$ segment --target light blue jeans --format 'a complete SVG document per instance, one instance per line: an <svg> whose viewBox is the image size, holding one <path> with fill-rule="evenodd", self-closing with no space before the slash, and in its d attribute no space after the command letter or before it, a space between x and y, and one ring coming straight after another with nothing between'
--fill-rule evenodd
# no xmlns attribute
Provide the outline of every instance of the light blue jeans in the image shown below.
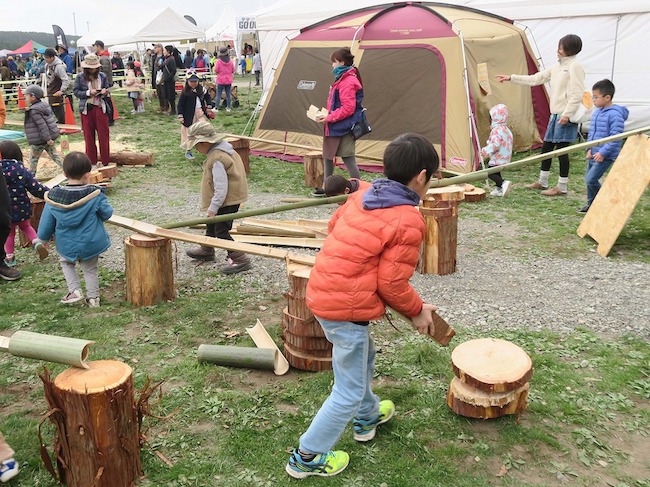
<svg viewBox="0 0 650 487"><path fill-rule="evenodd" d="M225 88L226 100L226 106L229 110L231 107L231 91L232 85L227 85L217 84L217 94L215 106L218 109L221 105L222 94Z"/></svg>
<svg viewBox="0 0 650 487"><path fill-rule="evenodd" d="M597 162L589 158L585 178L587 189L587 206L590 206L595 198L601 187L599 180L609 168L610 168L614 161L609 160L605 160L602 162Z"/></svg>
<svg viewBox="0 0 650 487"><path fill-rule="evenodd" d="M309 453L325 453L333 448L349 423L353 418L368 419L376 417L379 413L379 398L373 393L371 385L374 372L375 346L368 327L348 322L330 321L317 317L325 333L326 337L333 345L332 359L334 376L334 384L331 392L312 421L308 429L300 438L300 450Z"/></svg>

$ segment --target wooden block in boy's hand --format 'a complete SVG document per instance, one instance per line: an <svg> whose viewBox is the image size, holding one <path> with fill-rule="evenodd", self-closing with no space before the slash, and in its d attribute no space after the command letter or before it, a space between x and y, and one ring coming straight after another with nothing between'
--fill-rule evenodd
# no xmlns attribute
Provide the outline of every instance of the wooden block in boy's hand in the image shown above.
<svg viewBox="0 0 650 487"><path fill-rule="evenodd" d="M447 346L451 340L455 335L455 330L441 317L434 311L432 311L432 316L433 322L429 329L428 334L435 340L443 346Z"/></svg>

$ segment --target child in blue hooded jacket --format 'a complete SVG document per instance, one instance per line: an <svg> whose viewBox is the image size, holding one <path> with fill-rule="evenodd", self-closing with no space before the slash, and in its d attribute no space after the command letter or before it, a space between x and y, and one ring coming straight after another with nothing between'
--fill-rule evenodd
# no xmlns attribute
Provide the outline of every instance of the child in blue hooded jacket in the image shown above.
<svg viewBox="0 0 650 487"><path fill-rule="evenodd" d="M52 236L56 235L56 249L60 256L61 267L67 283L68 293L60 301L64 304L72 304L84 299L76 267L78 261L86 284L86 303L93 308L100 305L99 293L98 264L99 255L108 249L111 242L103 222L111 217L113 209L99 187L87 183L93 165L87 155L81 152L71 152L63 160L63 171L68 180L67 186L55 186L45 196L46 204L42 214L38 230L38 237L43 241L49 241Z"/></svg>
<svg viewBox="0 0 650 487"><path fill-rule="evenodd" d="M624 124L630 112L626 107L613 104L613 98L615 91L615 86L610 80L605 79L595 83L592 88L592 96L595 108L591 118L588 136L588 141L596 140L624 132ZM594 200L601 187L599 180L612 165L620 152L623 141L619 140L595 146L587 150L586 156L587 160L587 168L585 179L587 190L587 204L576 211L580 213L586 213Z"/></svg>

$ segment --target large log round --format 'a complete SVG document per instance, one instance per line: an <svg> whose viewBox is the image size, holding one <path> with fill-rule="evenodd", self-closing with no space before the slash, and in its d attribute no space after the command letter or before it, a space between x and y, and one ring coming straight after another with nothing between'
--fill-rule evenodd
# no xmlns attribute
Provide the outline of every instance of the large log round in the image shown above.
<svg viewBox="0 0 650 487"><path fill-rule="evenodd" d="M151 306L163 301L173 300L175 296L171 240L158 237L152 237L136 234L125 239L126 274L126 291L127 301L136 306Z"/></svg>
<svg viewBox="0 0 650 487"><path fill-rule="evenodd" d="M89 362L89 369L71 368L58 375L52 382L48 375L42 377L47 401L54 414L49 415L56 428L55 452L60 480L69 487L132 487L142 474L140 459L140 429L133 388L133 377L131 367L121 362L108 360Z"/></svg>
<svg viewBox="0 0 650 487"><path fill-rule="evenodd" d="M318 356L331 357L332 345L326 338L318 337L310 337L291 334L288 330L284 330L282 336L284 342L289 344L294 350L308 354L312 354Z"/></svg>
<svg viewBox="0 0 650 487"><path fill-rule="evenodd" d="M289 313L287 308L284 308L282 321L283 327L294 335L312 337L326 337L320 324L315 317L304 319L294 316Z"/></svg>
<svg viewBox="0 0 650 487"><path fill-rule="evenodd" d="M448 391L447 400L448 405L456 414L467 417L485 419L489 419L512 414L520 414L526 409L529 386L528 383L513 391L505 393L488 393L473 388L462 382L458 378L454 378L451 383Z"/></svg>
<svg viewBox="0 0 650 487"><path fill-rule="evenodd" d="M461 381L477 389L488 392L508 392L519 388L528 382L532 376L532 361L526 352L516 345L505 340L492 338L485 338L464 342L455 348L451 356L454 373Z"/></svg>
<svg viewBox="0 0 650 487"><path fill-rule="evenodd" d="M332 369L332 359L330 358L316 356L312 354L303 353L296 350L285 342L284 345L284 354L291 366L302 370L313 371L323 371Z"/></svg>

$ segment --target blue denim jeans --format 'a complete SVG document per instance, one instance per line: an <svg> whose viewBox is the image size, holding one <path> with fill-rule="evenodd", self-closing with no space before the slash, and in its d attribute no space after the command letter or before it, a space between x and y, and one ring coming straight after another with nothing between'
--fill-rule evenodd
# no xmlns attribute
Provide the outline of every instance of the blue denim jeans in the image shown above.
<svg viewBox="0 0 650 487"><path fill-rule="evenodd" d="M590 206L602 186L599 181L606 171L610 168L614 161L605 160L602 162L597 162L589 158L585 178L587 189L587 206Z"/></svg>
<svg viewBox="0 0 650 487"><path fill-rule="evenodd" d="M231 89L232 85L227 85L217 84L217 95L215 107L218 108L221 106L221 101L222 93L225 88L226 100L226 107L231 109Z"/></svg>
<svg viewBox="0 0 650 487"><path fill-rule="evenodd" d="M334 376L334 384L331 392L312 421L308 429L300 438L300 449L305 452L314 453L325 453L333 448L349 423L353 418L370 419L379 414L379 399L373 392L371 387L374 370L375 346L369 331L369 326L358 325L351 322L342 322L330 321L317 317L324 330L326 337L333 345L332 359Z"/></svg>

